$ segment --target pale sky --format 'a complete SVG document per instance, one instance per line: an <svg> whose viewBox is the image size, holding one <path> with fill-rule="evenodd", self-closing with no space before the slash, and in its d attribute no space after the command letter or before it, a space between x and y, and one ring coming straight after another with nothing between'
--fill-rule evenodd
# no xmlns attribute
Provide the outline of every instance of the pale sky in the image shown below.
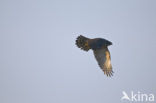
<svg viewBox="0 0 156 103"><path fill-rule="evenodd" d="M79 0L75 1L69 0L1 0L0 3L0 62L0 103L116 103L121 103L122 91L126 91L128 93L131 91L145 93L152 93L156 95L156 79L155 75L156 71L156 6L156 0ZM90 38L96 38L98 37L107 39L114 43L109 48L111 55L113 69L115 73L113 77L111 78L106 77L100 69L95 59L92 51L87 52L83 51L76 47L75 40L80 34Z"/></svg>

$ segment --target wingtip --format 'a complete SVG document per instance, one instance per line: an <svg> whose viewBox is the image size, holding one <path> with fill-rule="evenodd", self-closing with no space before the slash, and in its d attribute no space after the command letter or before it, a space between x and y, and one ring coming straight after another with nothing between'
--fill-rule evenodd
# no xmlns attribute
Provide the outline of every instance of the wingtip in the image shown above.
<svg viewBox="0 0 156 103"><path fill-rule="evenodd" d="M108 77L112 77L114 72L115 71L104 71L104 75L106 75Z"/></svg>

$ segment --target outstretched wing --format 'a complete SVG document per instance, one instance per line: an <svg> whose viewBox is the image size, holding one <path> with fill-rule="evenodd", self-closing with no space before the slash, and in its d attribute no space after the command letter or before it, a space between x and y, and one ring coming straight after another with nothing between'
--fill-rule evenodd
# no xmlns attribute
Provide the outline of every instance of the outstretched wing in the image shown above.
<svg viewBox="0 0 156 103"><path fill-rule="evenodd" d="M103 48L94 50L94 55L100 67L104 72L104 74L106 74L108 76L113 76L113 74L111 62L110 53L107 47Z"/></svg>

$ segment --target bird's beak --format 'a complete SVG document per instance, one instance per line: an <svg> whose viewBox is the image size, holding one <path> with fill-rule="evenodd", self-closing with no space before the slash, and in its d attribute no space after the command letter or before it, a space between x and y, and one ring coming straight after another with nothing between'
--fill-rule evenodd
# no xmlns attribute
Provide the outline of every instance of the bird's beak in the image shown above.
<svg viewBox="0 0 156 103"><path fill-rule="evenodd" d="M109 41L108 46L113 45L113 43Z"/></svg>
<svg viewBox="0 0 156 103"><path fill-rule="evenodd" d="M110 45L113 45L112 41L111 43L110 41Z"/></svg>

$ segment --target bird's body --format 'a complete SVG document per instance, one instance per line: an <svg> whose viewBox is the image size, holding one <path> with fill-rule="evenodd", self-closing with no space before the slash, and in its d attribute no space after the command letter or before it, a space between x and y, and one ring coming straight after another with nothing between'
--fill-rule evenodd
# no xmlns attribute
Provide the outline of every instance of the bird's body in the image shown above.
<svg viewBox="0 0 156 103"><path fill-rule="evenodd" d="M100 67L104 72L104 74L106 74L108 76L112 76L113 74L111 62L110 53L107 47L110 45L111 45L113 44L109 41L105 39L100 38L90 39L85 37L81 35L79 36L78 37L76 41L76 45L80 48L85 51L87 51L91 49L93 50L95 58L97 61Z"/></svg>

